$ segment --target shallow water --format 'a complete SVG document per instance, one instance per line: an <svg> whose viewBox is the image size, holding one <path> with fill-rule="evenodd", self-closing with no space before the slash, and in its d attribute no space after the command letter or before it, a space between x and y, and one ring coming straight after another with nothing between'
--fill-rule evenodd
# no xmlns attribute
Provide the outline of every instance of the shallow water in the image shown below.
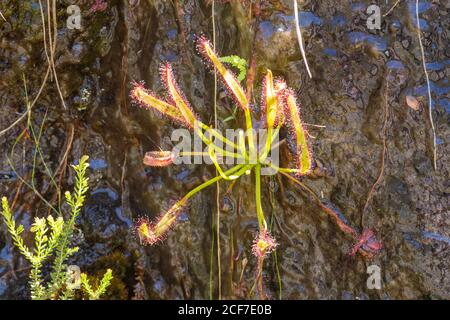
<svg viewBox="0 0 450 320"><path fill-rule="evenodd" d="M273 298L294 299L363 299L450 298L450 234L448 145L449 129L449 5L442 1L420 1L419 12L433 101L432 112L437 134L437 170L433 170L431 128L428 118L426 85L415 24L415 1L403 1L382 21L381 30L367 30L365 10L371 1L325 1L302 1L300 17L307 58L314 78L308 78L298 47L291 1L264 1L257 16L248 4L216 2L216 49L222 55L236 54L247 59L251 58L253 39L257 65L255 94L259 93L262 76L267 68L285 79L298 94L305 123L327 126L323 128L310 126L313 153L323 169L312 177L304 178L303 182L344 214L354 228L373 228L383 242L383 251L373 260L347 254L353 243L317 205L312 197L285 179L263 178L263 206L267 215L275 214L279 223L274 223L273 232L279 242L276 265L272 256L266 264L264 276L266 288ZM67 110L62 107L54 82L50 81L33 110L32 121L37 129L45 119L41 148L50 168L56 170L74 128L73 141L68 160L71 164L85 154L90 156L90 196L78 222L80 232L75 240L81 249L70 262L96 276L110 266L115 276L109 298L209 298L218 296L216 251L211 254L213 236L212 219L216 212L216 192L213 186L192 199L188 210L162 244L152 247L141 247L132 230L133 220L142 215L153 218L204 179L215 174L214 166L182 165L160 169L143 167L142 160L145 151L171 148L170 133L178 126L154 113L139 109L131 103L128 94L131 82L143 80L154 92L163 93L158 72L160 61L172 62L184 93L206 123L214 123L213 77L193 48L193 39L198 33L212 38L211 6L203 1L181 1L178 15L172 1L109 1L106 11L86 14L94 1L77 1L82 11L82 30L70 30L65 27L66 11L63 4L58 4L58 40L55 63ZM0 22L0 130L6 128L25 110L23 78L25 74L29 96L35 97L46 70L38 3L34 1L1 0L0 9L8 22ZM220 185L222 297L249 298L253 283L255 262L250 249L257 226L251 177L243 177L228 194L226 183ZM24 121L0 137L2 152L0 159L0 192L12 200L17 192L16 217L27 229L35 215L45 215L48 211L31 190L21 185L7 160L15 140L25 127ZM0 299L28 298L26 263L12 247L4 225L0 223ZM383 108L386 99L388 103L387 159L383 179L363 217L362 212L369 191L379 174L382 146ZM28 139L18 145L11 156L17 172L29 179L35 147ZM381 268L382 286L380 290L366 288L367 268L371 264ZM36 174L38 188L48 200L54 195L40 162ZM223 120L233 112L233 106L219 85L218 117ZM422 104L418 111L406 105L406 96L413 96ZM73 185L73 174L67 170L63 190ZM385 14L395 1L380 7ZM239 284L244 259L249 260ZM276 269L281 277L281 294Z"/></svg>

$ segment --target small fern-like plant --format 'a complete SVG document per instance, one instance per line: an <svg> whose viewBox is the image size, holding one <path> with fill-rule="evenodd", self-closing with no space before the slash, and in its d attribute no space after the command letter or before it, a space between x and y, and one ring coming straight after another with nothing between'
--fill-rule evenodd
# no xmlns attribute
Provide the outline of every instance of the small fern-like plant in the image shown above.
<svg viewBox="0 0 450 320"><path fill-rule="evenodd" d="M34 248L32 249L26 244L22 236L24 229L23 225L17 226L6 196L2 198L2 210L1 214L14 244L20 252L31 265L30 280L31 298L35 300L52 299L73 299L78 286L73 284L68 270L67 261L79 248L70 245L75 228L75 222L85 202L86 194L88 190L88 179L85 172L89 166L88 156L83 156L77 165L72 165L76 174L74 192L65 191L65 198L70 210L69 220L64 220L61 213L56 219L51 215L46 218L36 217L30 230L34 235ZM112 271L108 269L96 290L92 289L87 278L86 274L81 274L80 279L81 288L88 299L99 299L101 295L105 293L112 279ZM49 283L44 283L42 271L45 265L51 257L54 257Z"/></svg>
<svg viewBox="0 0 450 320"><path fill-rule="evenodd" d="M239 71L237 78L238 81L241 82L245 79L247 72L247 68L248 64L246 60L236 55L231 55L229 56L224 56L220 57L220 61L224 63L227 63L238 69Z"/></svg>
<svg viewBox="0 0 450 320"><path fill-rule="evenodd" d="M107 290L113 278L111 269L108 269L101 280L100 279L100 283L97 288L97 289L94 290L91 285L87 275L88 274L82 273L80 278L82 287L85 292L87 293L90 300L98 300Z"/></svg>

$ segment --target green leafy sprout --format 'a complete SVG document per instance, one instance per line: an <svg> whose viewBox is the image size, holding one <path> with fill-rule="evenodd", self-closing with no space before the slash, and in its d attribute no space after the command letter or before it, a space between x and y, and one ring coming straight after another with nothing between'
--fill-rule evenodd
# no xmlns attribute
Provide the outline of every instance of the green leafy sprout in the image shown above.
<svg viewBox="0 0 450 320"><path fill-rule="evenodd" d="M223 56L218 59L223 63L227 63L236 68L240 71L239 72L237 76L238 81L241 82L245 79L247 71L248 64L246 60L236 55L232 55L228 56Z"/></svg>

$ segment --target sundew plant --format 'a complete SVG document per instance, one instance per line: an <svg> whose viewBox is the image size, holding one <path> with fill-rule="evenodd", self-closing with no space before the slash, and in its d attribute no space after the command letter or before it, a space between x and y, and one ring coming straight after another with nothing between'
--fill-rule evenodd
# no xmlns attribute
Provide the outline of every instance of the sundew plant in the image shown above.
<svg viewBox="0 0 450 320"><path fill-rule="evenodd" d="M300 185L305 186L298 179L311 173L314 165L314 161L307 131L301 117L300 108L296 95L283 79L274 77L272 71L267 70L263 80L260 109L260 120L266 130L265 141L258 144L256 140L254 119L257 108L251 107L250 98L241 86L235 75L223 65L224 60L218 57L209 41L204 37L198 37L197 42L197 49L214 72L218 74L232 99L241 110L245 118L246 131L241 130L236 143L201 121L192 108L177 84L171 65L163 62L160 69L161 77L167 91L168 99L163 100L144 87L144 83L134 83L131 93L131 99L144 108L156 110L178 123L191 129L203 142L207 147L207 155L215 166L217 172L216 176L194 188L174 204L155 221L150 221L146 218L140 218L135 227L141 243L148 245L153 245L159 242L177 222L179 216L188 204L189 199L202 190L221 180L234 181L244 175L254 174L254 195L259 231L254 240L251 250L257 260L256 281L260 297L264 298L262 272L264 261L277 246L277 242L269 230L266 217L263 211L261 199L261 173L263 169L268 168L286 176ZM341 230L351 236L355 242L351 253L361 252L364 256L370 256L381 250L381 242L377 240L371 230L358 231L349 225L346 219L335 209L320 203L321 208L334 219ZM274 142L282 128L287 129L286 134L290 152L295 164L292 168L280 167L269 159ZM145 154L144 164L151 166L160 167L172 164L177 156L182 155L172 151L152 151ZM240 161L234 166L227 169L220 165L218 158L230 157ZM189 154L184 151L183 156ZM223 148L224 143L227 147Z"/></svg>

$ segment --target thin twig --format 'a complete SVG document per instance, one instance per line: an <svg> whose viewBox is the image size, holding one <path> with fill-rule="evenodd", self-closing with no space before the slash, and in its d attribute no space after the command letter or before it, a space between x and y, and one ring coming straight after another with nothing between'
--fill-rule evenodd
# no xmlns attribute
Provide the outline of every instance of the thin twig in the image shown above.
<svg viewBox="0 0 450 320"><path fill-rule="evenodd" d="M39 0L39 5L40 9L41 17L43 28L43 35L44 49L48 64L51 65L49 53L48 52L46 35L45 24L45 17L41 0Z"/></svg>
<svg viewBox="0 0 450 320"><path fill-rule="evenodd" d="M295 17L296 31L299 44L301 53L307 70L309 77L312 78L312 75L307 61L305 52L303 44L303 40L300 28L298 10L297 0L294 0L294 11Z"/></svg>
<svg viewBox="0 0 450 320"><path fill-rule="evenodd" d="M320 128L327 128L327 126L325 125L319 125L315 124L303 123L304 126L310 126Z"/></svg>
<svg viewBox="0 0 450 320"><path fill-rule="evenodd" d="M52 206L44 197L41 193L25 180L25 178L20 175L17 171L12 160L12 156L15 150L15 147L17 144L21 139L22 133L16 140L10 152L11 156L7 156L7 160L12 170L20 181L26 186L33 191L35 195L39 197L49 208L58 215L59 211Z"/></svg>
<svg viewBox="0 0 450 320"><path fill-rule="evenodd" d="M6 23L7 21L6 19L0 10L0 16Z"/></svg>
<svg viewBox="0 0 450 320"><path fill-rule="evenodd" d="M27 115L28 112L24 112L21 116L9 126L1 131L0 132L0 136L1 136L10 130L23 120Z"/></svg>
<svg viewBox="0 0 450 320"><path fill-rule="evenodd" d="M4 129L0 131L0 136L1 136L6 133L18 124L24 119L25 119L29 112L33 108L41 94L47 82L48 77L50 74L51 68L50 64L47 68L47 70L38 92L36 96L30 105L27 111L26 111L21 115L20 115L18 119L14 121L11 125ZM44 25L43 28L45 29Z"/></svg>
<svg viewBox="0 0 450 320"><path fill-rule="evenodd" d="M51 26L51 19L50 4L49 0L47 0L48 28L48 30L45 29L45 19L44 15L41 1L39 1L42 22L43 24L43 28L44 48L49 65L39 90L36 96L31 104L30 109L31 110L37 101L41 94L46 84L49 75L54 75L57 89L59 95L64 109L67 109L59 84L58 79L56 74L56 70L54 62L54 55L56 48L56 38L57 34L56 27L57 29L56 14L56 2L57 1L53 0L53 33ZM27 111L22 114L11 125L4 129L0 131L0 137L6 133L27 117L28 111ZM50 57L47 48L46 37L48 31L48 38L50 49Z"/></svg>
<svg viewBox="0 0 450 320"><path fill-rule="evenodd" d="M65 151L62 158L59 163L57 168L55 171L55 176L58 175L63 175L63 171L64 172L67 165L68 156L72 147L73 142L74 138L74 130L75 132L74 124L70 123L72 124L69 124L69 133L66 139L66 146Z"/></svg>
<svg viewBox="0 0 450 320"><path fill-rule="evenodd" d="M218 299L221 300L222 296L221 273L221 259L220 236L220 185L218 181L216 184L216 206L217 210L216 219L216 234L217 254L218 276ZM214 121L216 129L218 125L217 122L218 118L217 117L217 74L218 73L214 72ZM212 3L212 17L213 39L213 44L214 50L216 45L216 36L215 13L215 1L213 0ZM216 170L216 174L218 174L217 169Z"/></svg>
<svg viewBox="0 0 450 320"><path fill-rule="evenodd" d="M297 179L293 177L287 173L280 171L281 174L300 186L310 194L317 202L320 208L326 213L332 217L335 221L340 230L352 236L353 239L357 239L359 237L358 232L345 221L340 218L336 211L332 209L324 204L319 196L308 186Z"/></svg>
<svg viewBox="0 0 450 320"><path fill-rule="evenodd" d="M1 136L6 133L18 124L24 119L25 119L37 101L41 94L46 84L48 77L50 73L50 66L48 66L46 74L39 90L36 96L31 104L27 110L23 114L19 116L19 118L14 121L11 125L1 131L0 132L0 136Z"/></svg>
<svg viewBox="0 0 450 320"><path fill-rule="evenodd" d="M425 74L427 86L428 100L429 120L431 124L433 139L433 166L435 171L437 169L437 165L436 136L436 132L433 120L432 113L432 101L430 83L426 65L425 55L423 46L421 38L421 33L419 15L419 2L420 1L416 0L416 14L417 30L422 59L423 70Z"/></svg>
<svg viewBox="0 0 450 320"><path fill-rule="evenodd" d="M376 189L383 179L385 167L385 162L387 150L387 134L389 115L388 101L389 79L389 72L388 74L386 84L384 102L384 119L382 131L382 138L383 148L381 154L381 158L380 171L378 176L376 180L372 186L369 192L364 206L362 212L362 217L361 222L364 226L364 216Z"/></svg>
<svg viewBox="0 0 450 320"><path fill-rule="evenodd" d="M19 198L23 184L23 182L19 180L18 186L14 197L12 202L10 206L11 210L13 210Z"/></svg>
<svg viewBox="0 0 450 320"><path fill-rule="evenodd" d="M72 147L73 142L74 138L74 130L75 132L74 124L70 123L69 126L69 133L66 139L66 146L65 151L60 162L59 163L57 168L54 174L55 178L58 174L59 176L58 182L55 186L56 191L55 192L51 200L51 201L55 201L56 198L58 202L59 207L61 203L61 186L63 178L65 175L67 164L69 154ZM43 158L42 157L42 160L45 166L45 162Z"/></svg>
<svg viewBox="0 0 450 320"><path fill-rule="evenodd" d="M383 13L383 17L385 17L391 13L400 2L402 0L397 0L395 4L384 14Z"/></svg>
<svg viewBox="0 0 450 320"><path fill-rule="evenodd" d="M53 13L52 11L53 21L53 45L51 55L51 59L53 71L53 74L55 78L55 81L57 89L63 108L67 110L67 106L66 106L62 92L60 86L58 78L54 61L56 48L57 38L57 25L56 4L56 0L52 0L52 5ZM50 17L49 15L49 19L50 21Z"/></svg>

